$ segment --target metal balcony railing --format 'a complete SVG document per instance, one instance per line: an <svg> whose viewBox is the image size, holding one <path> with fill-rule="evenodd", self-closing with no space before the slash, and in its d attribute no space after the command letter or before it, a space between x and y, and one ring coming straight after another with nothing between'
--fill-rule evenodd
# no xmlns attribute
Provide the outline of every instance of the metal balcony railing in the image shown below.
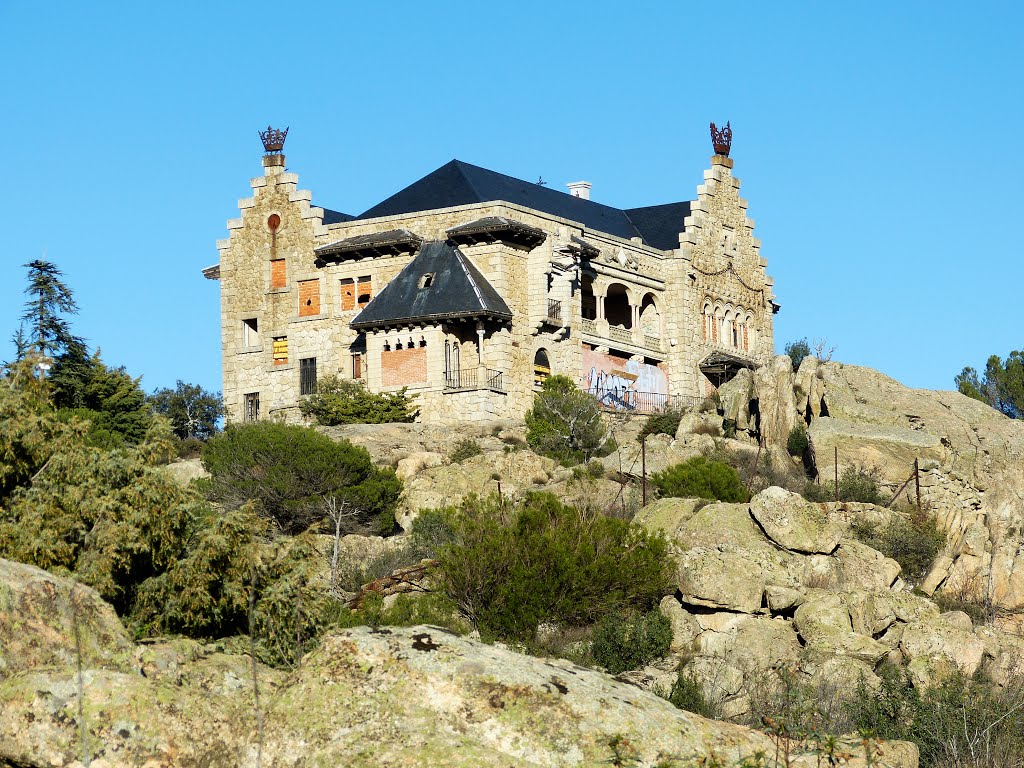
<svg viewBox="0 0 1024 768"><path fill-rule="evenodd" d="M547 299L547 311L545 321L547 324L560 327L562 324L562 312L561 301L553 299Z"/></svg>
<svg viewBox="0 0 1024 768"><path fill-rule="evenodd" d="M483 369L484 377L480 377L479 373L481 369L475 368L449 370L445 372L445 382L444 391L448 392L469 391L484 389L502 393L506 392L502 372L491 369Z"/></svg>

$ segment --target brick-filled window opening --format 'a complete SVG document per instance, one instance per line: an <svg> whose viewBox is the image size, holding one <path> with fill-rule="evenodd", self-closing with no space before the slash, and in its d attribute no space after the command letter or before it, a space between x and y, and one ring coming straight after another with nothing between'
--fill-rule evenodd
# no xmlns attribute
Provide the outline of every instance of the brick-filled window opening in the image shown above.
<svg viewBox="0 0 1024 768"><path fill-rule="evenodd" d="M340 281L340 287L341 307L342 311L349 311L355 308L355 281L351 278L347 278Z"/></svg>
<svg viewBox="0 0 1024 768"><path fill-rule="evenodd" d="M273 365L283 365L288 363L288 341L287 337L277 337L273 339Z"/></svg>
<svg viewBox="0 0 1024 768"><path fill-rule="evenodd" d="M258 330L258 318L251 318L242 320L243 346L248 347L254 347L260 345L260 340Z"/></svg>
<svg viewBox="0 0 1024 768"><path fill-rule="evenodd" d="M363 370L362 355L359 353L353 353L351 356L351 368L352 372L351 375L353 379L361 379L363 376Z"/></svg>
<svg viewBox="0 0 1024 768"><path fill-rule="evenodd" d="M360 276L356 286L356 300L359 306L362 307L369 303L372 298L372 284L370 276Z"/></svg>
<svg viewBox="0 0 1024 768"><path fill-rule="evenodd" d="M317 367L316 358L299 359L300 379L300 395L308 395L315 394L317 382Z"/></svg>
<svg viewBox="0 0 1024 768"><path fill-rule="evenodd" d="M315 316L320 314L320 294L319 279L303 280L298 283L299 312L299 316Z"/></svg>
<svg viewBox="0 0 1024 768"><path fill-rule="evenodd" d="M286 259L275 259L270 262L271 267L270 286L271 289L282 289L287 287L286 263Z"/></svg>
<svg viewBox="0 0 1024 768"><path fill-rule="evenodd" d="M259 392L254 393L248 393L244 395L243 410L243 421L248 422L256 422L259 418L260 405Z"/></svg>

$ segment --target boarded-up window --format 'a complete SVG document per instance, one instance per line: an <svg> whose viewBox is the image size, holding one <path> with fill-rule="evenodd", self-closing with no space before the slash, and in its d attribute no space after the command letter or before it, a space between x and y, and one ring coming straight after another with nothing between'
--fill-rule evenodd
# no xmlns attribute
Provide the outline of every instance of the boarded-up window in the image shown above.
<svg viewBox="0 0 1024 768"><path fill-rule="evenodd" d="M370 302L372 296L372 285L370 276L362 276L358 278L357 289L357 302L361 308Z"/></svg>
<svg viewBox="0 0 1024 768"><path fill-rule="evenodd" d="M286 266L286 259L275 259L270 262L271 266L271 276L270 285L271 289L279 289L287 287Z"/></svg>
<svg viewBox="0 0 1024 768"><path fill-rule="evenodd" d="M351 355L352 363L352 379L362 379L362 354L356 353Z"/></svg>
<svg viewBox="0 0 1024 768"><path fill-rule="evenodd" d="M320 314L320 302L319 279L313 279L298 282L299 308L298 316L314 316Z"/></svg>
<svg viewBox="0 0 1024 768"><path fill-rule="evenodd" d="M408 347L401 349L396 349L381 352L381 369L382 383L383 387L404 386L426 382L427 378L426 347Z"/></svg>
<svg viewBox="0 0 1024 768"><path fill-rule="evenodd" d="M355 285L354 280L350 278L341 280L341 307L342 311L348 311L355 308Z"/></svg>
<svg viewBox="0 0 1024 768"><path fill-rule="evenodd" d="M288 342L287 337L277 337L273 339L273 361L274 365L283 365L288 363Z"/></svg>

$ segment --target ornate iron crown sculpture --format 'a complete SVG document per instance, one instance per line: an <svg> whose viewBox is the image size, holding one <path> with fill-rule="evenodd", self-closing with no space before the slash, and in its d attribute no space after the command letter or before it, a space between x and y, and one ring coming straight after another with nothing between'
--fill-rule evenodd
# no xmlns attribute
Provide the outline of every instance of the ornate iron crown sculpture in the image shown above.
<svg viewBox="0 0 1024 768"><path fill-rule="evenodd" d="M731 148L732 134L731 126L729 121L721 130L718 130L715 123L711 121L710 128L713 146L716 154L728 157Z"/></svg>
<svg viewBox="0 0 1024 768"><path fill-rule="evenodd" d="M271 128L268 124L267 130L259 132L265 151L269 154L279 154L282 152L289 128L286 127L283 131Z"/></svg>

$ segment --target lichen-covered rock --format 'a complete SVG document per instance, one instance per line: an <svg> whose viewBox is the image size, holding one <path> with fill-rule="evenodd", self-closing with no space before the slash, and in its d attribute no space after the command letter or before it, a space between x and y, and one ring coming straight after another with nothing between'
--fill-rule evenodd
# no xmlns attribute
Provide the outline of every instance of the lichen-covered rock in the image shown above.
<svg viewBox="0 0 1024 768"><path fill-rule="evenodd" d="M742 368L732 379L721 386L718 390L721 411L723 419L734 423L738 431L753 431L756 427L756 423L751 419L750 404L753 394L753 374L750 369Z"/></svg>
<svg viewBox="0 0 1024 768"><path fill-rule="evenodd" d="M838 576L839 583L846 589L854 588L871 589L879 588L886 589L893 585L900 573L901 567L896 561L860 542L853 540L845 540L838 548L835 553L839 565Z"/></svg>
<svg viewBox="0 0 1024 768"><path fill-rule="evenodd" d="M797 494L772 486L756 495L750 502L750 513L764 531L774 542L787 549L800 552L831 554L841 541L841 530L829 521L822 508L806 501Z"/></svg>
<svg viewBox="0 0 1024 768"><path fill-rule="evenodd" d="M788 356L783 355L774 357L771 363L757 369L754 374L754 393L758 401L759 427L761 437L769 447L773 448L781 455L785 455L789 434L796 422L797 412L794 394L792 362Z"/></svg>
<svg viewBox="0 0 1024 768"><path fill-rule="evenodd" d="M288 677L264 680L264 695L257 707L243 657L235 657L236 675L246 684L236 690L177 683L163 671L152 678L136 673L86 669L81 680L69 669L28 673L0 682L0 765L70 767L87 755L93 765L198 768L257 765L277 768L342 764L354 767L594 766L611 760L615 743L638 765L651 765L670 756L685 762L713 754L730 763L774 747L766 734L682 712L654 694L568 662L533 658L426 627L376 629L358 628L331 635ZM885 765L898 768L916 767L916 752L911 745L893 742L885 745ZM734 696L743 680L735 673L717 677ZM797 754L791 765L810 768L817 758Z"/></svg>
<svg viewBox="0 0 1024 768"><path fill-rule="evenodd" d="M958 611L908 624L903 633L899 648L909 661L912 677L917 684L928 685L953 670L958 670L968 677L974 674L980 666L985 653L985 641L975 634L969 617Z"/></svg>
<svg viewBox="0 0 1024 768"><path fill-rule="evenodd" d="M128 666L132 646L124 627L112 608L92 589L69 579L61 578L35 567L0 559L0 681L20 672L51 666L77 664L79 651L83 665L122 670Z"/></svg>
<svg viewBox="0 0 1024 768"><path fill-rule="evenodd" d="M831 416L814 419L808 430L808 438L815 467L825 477L832 477L835 470L835 455L838 448L841 471L847 467L858 466L878 470L883 480L896 485L902 484L912 474L915 459L922 457L941 460L947 453L938 437L919 430L893 425L881 425L842 420Z"/></svg>
<svg viewBox="0 0 1024 768"><path fill-rule="evenodd" d="M675 538L681 525L687 522L705 502L699 499L668 497L654 501L641 509L634 518L634 522L653 532L659 531L671 540Z"/></svg>
<svg viewBox="0 0 1024 768"><path fill-rule="evenodd" d="M825 655L844 655L875 665L891 650L871 637L854 632L849 611L842 597L834 593L821 593L808 600L798 607L794 615L794 624L809 651Z"/></svg>
<svg viewBox="0 0 1024 768"><path fill-rule="evenodd" d="M396 476L404 482L409 480L417 475L425 469L440 466L444 463L444 457L439 453L431 451L418 451L398 460L396 470Z"/></svg>

